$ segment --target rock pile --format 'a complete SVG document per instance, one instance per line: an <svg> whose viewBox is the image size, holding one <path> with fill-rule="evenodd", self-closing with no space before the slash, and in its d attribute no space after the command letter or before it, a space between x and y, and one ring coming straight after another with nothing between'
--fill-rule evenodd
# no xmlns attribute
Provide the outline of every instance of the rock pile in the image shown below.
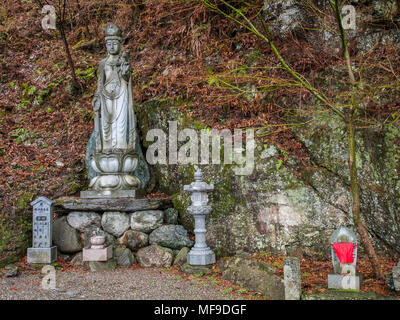
<svg viewBox="0 0 400 320"><path fill-rule="evenodd" d="M165 210L142 210L130 212L114 211L101 212L97 211L71 211L54 222L53 229L53 241L61 253L76 254L72 259L74 265L82 265L82 248L90 246L90 238L95 232L106 237L105 246L112 245L114 254L113 260L120 266L129 267L137 261L142 267L167 267L173 265L183 265L186 261L186 254L194 243L188 236L187 232L183 226L178 224L178 211L172 207Z"/></svg>

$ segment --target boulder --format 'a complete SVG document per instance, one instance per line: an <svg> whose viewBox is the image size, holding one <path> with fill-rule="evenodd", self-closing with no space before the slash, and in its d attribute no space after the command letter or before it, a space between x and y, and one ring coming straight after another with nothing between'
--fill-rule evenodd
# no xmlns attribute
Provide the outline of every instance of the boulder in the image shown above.
<svg viewBox="0 0 400 320"><path fill-rule="evenodd" d="M125 231L129 229L129 217L126 213L122 212L114 211L116 212L105 212L102 217L101 222L102 228L107 232L117 237L121 236Z"/></svg>
<svg viewBox="0 0 400 320"><path fill-rule="evenodd" d="M177 224L178 222L178 217L179 213L176 209L172 208L169 208L164 211L164 219L165 223L170 224Z"/></svg>
<svg viewBox="0 0 400 320"><path fill-rule="evenodd" d="M239 256L234 256L236 257L221 259L217 264L218 268L222 271L222 278L232 282L242 287L252 291L262 292L267 297L273 300L285 300L285 289L283 280L274 274L275 268L272 266L256 259Z"/></svg>
<svg viewBox="0 0 400 320"><path fill-rule="evenodd" d="M264 13L264 18L268 23L271 33L278 36L286 36L290 34L290 32L294 33L302 31L304 32L303 25L306 22L310 22L310 17L308 17L306 8L301 2L293 0L279 0L277 1L265 1L265 5L263 9Z"/></svg>
<svg viewBox="0 0 400 320"><path fill-rule="evenodd" d="M141 248L147 246L149 241L148 238L149 238L147 234L142 232L131 230L127 230L123 235L123 236L118 239L118 243L125 246L131 250L136 251Z"/></svg>
<svg viewBox="0 0 400 320"><path fill-rule="evenodd" d="M158 228L151 233L149 237L149 244L156 244L173 249L180 249L184 247L189 247L193 246L194 242L188 238L186 229L181 225L165 225Z"/></svg>
<svg viewBox="0 0 400 320"><path fill-rule="evenodd" d="M182 272L190 274L203 275L212 273L212 266L210 265L206 266L202 265L191 265L188 263L184 263L181 268L181 270Z"/></svg>
<svg viewBox="0 0 400 320"><path fill-rule="evenodd" d="M4 269L9 270L3 275L6 277L15 277L19 275L19 270L17 266L12 265L8 265L4 267L6 268Z"/></svg>
<svg viewBox="0 0 400 320"><path fill-rule="evenodd" d="M54 221L53 225L53 229L52 233L53 239L53 243L57 246L59 251L65 253L74 253L83 249L81 244L79 232L68 224L66 215Z"/></svg>
<svg viewBox="0 0 400 320"><path fill-rule="evenodd" d="M130 267L135 261L134 257L132 253L129 249L124 246L118 246L118 247L114 249L114 258L117 264L117 265L125 267Z"/></svg>
<svg viewBox="0 0 400 320"><path fill-rule="evenodd" d="M77 253L76 253L72 259L71 258L70 265L75 266L82 266L83 264L83 255L82 251Z"/></svg>
<svg viewBox="0 0 400 320"><path fill-rule="evenodd" d="M110 259L107 261L103 262L99 261L95 261L85 262L86 266L93 272L98 272L110 270L114 270L117 266L117 264L115 260L114 259Z"/></svg>
<svg viewBox="0 0 400 320"><path fill-rule="evenodd" d="M142 267L167 267L171 266L173 259L173 254L171 249L166 248L156 245L152 245L147 247L142 248L137 252L137 256L138 262Z"/></svg>
<svg viewBox="0 0 400 320"><path fill-rule="evenodd" d="M190 250L188 247L183 247L176 255L174 259L173 265L181 266L185 263L187 262L187 255Z"/></svg>
<svg viewBox="0 0 400 320"><path fill-rule="evenodd" d="M400 292L400 266L395 266L392 271L393 285L395 291Z"/></svg>
<svg viewBox="0 0 400 320"><path fill-rule="evenodd" d="M67 217L67 221L71 227L77 229L81 232L82 232L86 231L89 227L91 229L96 228L100 228L101 226L101 218L99 214L95 212L88 212L74 211L69 213Z"/></svg>
<svg viewBox="0 0 400 320"><path fill-rule="evenodd" d="M145 211L140 211L134 212L130 214L130 226L132 230L148 233L161 226L163 222L163 211L159 210L147 210Z"/></svg>

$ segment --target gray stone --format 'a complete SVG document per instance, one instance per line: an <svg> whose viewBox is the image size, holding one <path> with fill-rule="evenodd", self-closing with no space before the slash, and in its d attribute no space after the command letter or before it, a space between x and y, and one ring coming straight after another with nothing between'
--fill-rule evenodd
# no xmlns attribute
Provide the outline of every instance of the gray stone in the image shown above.
<svg viewBox="0 0 400 320"><path fill-rule="evenodd" d="M101 198L99 199L110 198L114 198L112 199L119 198L135 198L136 194L136 190L111 190L113 191L105 190L87 190L85 191L81 191L80 193L80 197L83 198L91 198L96 199Z"/></svg>
<svg viewBox="0 0 400 320"><path fill-rule="evenodd" d="M125 231L129 229L129 218L127 214L123 212L105 212L102 217L101 222L102 228L107 232L117 237L121 236Z"/></svg>
<svg viewBox="0 0 400 320"><path fill-rule="evenodd" d="M4 274L6 278L7 277L14 277L18 276L19 272L18 267L13 265L9 265L5 266L5 269L10 270L8 271Z"/></svg>
<svg viewBox="0 0 400 320"><path fill-rule="evenodd" d="M400 292L400 266L396 266L398 267L394 267L392 271L393 287L395 291Z"/></svg>
<svg viewBox="0 0 400 320"><path fill-rule="evenodd" d="M132 230L148 233L161 226L163 222L163 211L157 210L147 210L145 211L140 211L134 212L130 214L130 226Z"/></svg>
<svg viewBox="0 0 400 320"><path fill-rule="evenodd" d="M300 300L301 294L301 283L300 262L297 257L288 257L284 259L284 276L285 296L285 300Z"/></svg>
<svg viewBox="0 0 400 320"><path fill-rule="evenodd" d="M55 246L52 246L53 240L52 206L53 202L45 197L41 197L30 203L33 207L32 240L33 247L27 249L27 262L31 264L44 264L53 262L57 260L57 250Z"/></svg>
<svg viewBox="0 0 400 320"><path fill-rule="evenodd" d="M174 259L173 265L181 266L182 265L187 262L187 254L188 254L190 249L186 247L183 247L176 255Z"/></svg>
<svg viewBox="0 0 400 320"><path fill-rule="evenodd" d="M165 225L158 228L151 233L149 237L149 244L157 244L161 246L173 249L180 249L184 247L189 247L193 246L193 241L188 238L187 233L183 226L179 225Z"/></svg>
<svg viewBox="0 0 400 320"><path fill-rule="evenodd" d="M82 251L77 253L76 253L72 259L71 258L70 264L73 266L82 266L83 264L83 255Z"/></svg>
<svg viewBox="0 0 400 320"><path fill-rule="evenodd" d="M178 217L179 213L176 209L172 208L167 208L169 209L164 210L164 221L168 224L177 224L178 222Z"/></svg>
<svg viewBox="0 0 400 320"><path fill-rule="evenodd" d="M81 211L109 211L130 212L146 210L153 210L160 209L171 206L171 200L167 199L153 199L143 198L139 199L125 198L110 199L106 198L98 199L88 199L72 197L60 197L54 201L54 205L58 210Z"/></svg>
<svg viewBox="0 0 400 320"><path fill-rule="evenodd" d="M74 253L82 250L82 246L80 240L80 236L78 231L70 226L67 221L67 217L63 216L55 221L53 227L53 240L54 244L58 247L58 250L64 253Z"/></svg>
<svg viewBox="0 0 400 320"><path fill-rule="evenodd" d="M84 232L88 230L89 229L93 229L97 227L100 228L101 226L101 217L98 213L94 212L73 211L68 214L67 219L68 223L74 228L79 230L80 232Z"/></svg>
<svg viewBox="0 0 400 320"><path fill-rule="evenodd" d="M304 10L304 6L300 2L293 0L280 0L276 1L265 1L265 5L263 9L264 13L264 17L267 22L268 20L268 25L272 33L273 33L277 36L287 35L291 32L294 32L303 30L302 25L305 21L309 22L310 18L306 14L307 10Z"/></svg>
<svg viewBox="0 0 400 320"><path fill-rule="evenodd" d="M149 241L148 238L150 237L145 233L141 232L132 230L128 230L118 239L118 243L123 245L133 251L137 251L139 249L148 245Z"/></svg>
<svg viewBox="0 0 400 320"><path fill-rule="evenodd" d="M349 290L354 290L358 291L360 290L361 280L359 275L351 275L333 274L329 274L328 277L328 288L332 289Z"/></svg>
<svg viewBox="0 0 400 320"><path fill-rule="evenodd" d="M58 247L55 246L48 248L28 248L27 253L27 262L30 264L49 264L57 260L57 248Z"/></svg>
<svg viewBox="0 0 400 320"><path fill-rule="evenodd" d="M33 223L32 227L33 231L33 248L50 248L52 245L52 206L53 202L45 197L41 197L30 203L33 207Z"/></svg>
<svg viewBox="0 0 400 320"><path fill-rule="evenodd" d="M118 246L114 251L114 258L116 261L117 265L125 267L130 267L135 262L134 257L131 251L127 248L123 246Z"/></svg>
<svg viewBox="0 0 400 320"><path fill-rule="evenodd" d="M236 257L222 259L218 261L217 266L222 272L222 278L249 290L261 292L270 299L275 300L285 300L285 289L283 280L274 274L275 268L266 263L251 258L247 258L240 256L234 256Z"/></svg>
<svg viewBox="0 0 400 320"><path fill-rule="evenodd" d="M117 265L116 261L113 259L109 259L109 260L104 262L98 261L94 261L86 262L85 265L93 272L97 272L108 271L116 269Z"/></svg>
<svg viewBox="0 0 400 320"><path fill-rule="evenodd" d="M137 255L137 259L140 266L145 267L167 267L171 266L173 259L173 254L171 249L166 248L156 245L150 245L152 246L145 247L138 250Z"/></svg>
<svg viewBox="0 0 400 320"><path fill-rule="evenodd" d="M185 273L192 274L203 275L212 273L212 266L210 265L191 265L188 263L184 263L181 268L181 271Z"/></svg>
<svg viewBox="0 0 400 320"><path fill-rule="evenodd" d="M206 245L206 224L205 219L206 215L210 213L212 207L208 203L208 198L207 191L211 191L214 189L214 185L202 181L202 173L199 167L195 166L196 170L194 174L194 181L189 185L184 185L184 191L191 192L191 199L192 203L188 208L188 212L194 216L195 224L194 232L195 234L195 244L188 254L187 259L188 263L192 265L207 265L215 263L215 253Z"/></svg>

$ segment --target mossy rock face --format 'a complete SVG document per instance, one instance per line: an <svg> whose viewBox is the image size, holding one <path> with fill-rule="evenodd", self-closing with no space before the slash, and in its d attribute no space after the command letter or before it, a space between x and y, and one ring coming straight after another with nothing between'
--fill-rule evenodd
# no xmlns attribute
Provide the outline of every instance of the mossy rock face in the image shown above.
<svg viewBox="0 0 400 320"><path fill-rule="evenodd" d="M13 263L19 260L19 258L25 254L27 249L30 245L31 236L31 232L29 229L29 224L21 220L13 220L6 218L0 218L0 267L4 267L5 265Z"/></svg>
<svg viewBox="0 0 400 320"><path fill-rule="evenodd" d="M329 239L331 234L340 224L352 224L351 213L352 199L348 189L347 146L346 130L342 122L334 117L327 117L326 120L313 122L310 126L293 130L296 139L304 145L310 155L306 166L295 158L289 155L285 162L280 161L287 152L274 145L266 145L256 142L254 171L248 176L237 176L233 169L234 164L202 165L203 180L214 185L214 190L209 193L209 200L212 210L206 219L207 233L207 243L215 252L217 256L231 255L240 250L251 252L263 250L281 254L298 254L319 259L330 259ZM385 131L357 132L357 142L359 147L357 155L362 198L362 208L368 229L380 237L373 237L374 245L391 253L400 251L400 229L396 209L399 205L400 181L396 173L399 169L400 149L393 141L399 133L395 127ZM193 182L194 165L157 165L152 166L152 171L156 178L156 184L161 191L171 195L174 206L179 212L179 222L189 231L193 231L194 224L192 215L186 209L191 204L188 192L183 191L183 186ZM147 108L151 117L142 117L137 120L145 137L148 128L160 128L168 135L168 121L178 120L178 130L184 129L184 125L190 128L197 129L196 123L178 113L177 105L153 100L140 106L142 115Z"/></svg>

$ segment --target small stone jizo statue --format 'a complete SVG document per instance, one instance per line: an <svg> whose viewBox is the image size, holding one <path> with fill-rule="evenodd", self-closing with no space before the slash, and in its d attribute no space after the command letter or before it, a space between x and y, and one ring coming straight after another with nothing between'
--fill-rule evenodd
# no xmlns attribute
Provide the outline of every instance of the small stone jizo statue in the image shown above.
<svg viewBox="0 0 400 320"><path fill-rule="evenodd" d="M357 240L355 234L348 228L342 225L331 234L331 251L333 267L333 274L328 274L328 288L339 289L345 289L360 290L360 278L358 274L356 274L357 252Z"/></svg>

